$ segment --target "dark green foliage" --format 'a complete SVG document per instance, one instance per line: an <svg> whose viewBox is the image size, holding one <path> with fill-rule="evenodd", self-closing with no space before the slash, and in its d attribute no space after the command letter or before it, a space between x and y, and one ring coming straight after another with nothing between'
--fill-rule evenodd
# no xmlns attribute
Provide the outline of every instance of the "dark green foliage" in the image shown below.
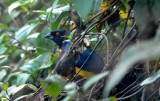
<svg viewBox="0 0 160 101"><path fill-rule="evenodd" d="M56 99L61 97L66 101L77 100L100 100L109 101L124 100L127 95L120 97L115 95L122 91L117 91L118 87L122 87L121 82L126 82L129 77L131 82L136 82L133 87L142 88L142 91L137 92L133 90L126 94L135 93L139 96L137 93L141 93L145 99L153 101L159 98L158 90L154 88L160 88L157 84L159 78L160 56L160 29L159 25L160 15L160 0L116 0L111 4L106 5L114 5L108 8L111 12L104 18L99 19L100 15L102 15L101 6L101 2L104 0L1 0L0 3L0 101L11 101L31 99L35 99L47 100ZM99 43L95 51L104 59L105 67L104 73L100 73L89 79L84 85L78 85L79 81L68 82L59 76L55 75L50 77L49 75L56 65L61 51L60 52L58 46L52 41L43 37L52 30L58 29L60 28L71 31L72 35L76 32L78 36L76 40L79 39L81 40L72 42L77 50L81 47L80 43L83 41L79 38L87 38L91 43L92 50L97 43ZM103 20L104 23L101 29L101 34L96 30L96 26ZM138 73L135 72L136 65L143 64L142 70ZM114 12L116 12L117 20L108 17L113 16ZM144 86L149 85L146 89L151 88L150 90L144 91L142 92ZM140 75L142 79L138 81L132 79L134 78L138 79L137 75ZM118 23L115 30L113 31L114 23ZM136 3L133 6L133 11L130 7L134 1ZM124 15L118 14L119 11L123 11ZM135 75L127 75L130 71ZM73 28L75 21L77 26ZM67 36L70 40L73 36ZM148 78L141 74L147 74ZM132 11L131 12L128 17L128 11ZM149 95L147 92L149 92L154 95ZM45 88L47 84L49 88ZM121 95L125 94L126 90ZM128 24L127 21L127 16L128 18ZM132 96L129 95L130 99Z"/></svg>

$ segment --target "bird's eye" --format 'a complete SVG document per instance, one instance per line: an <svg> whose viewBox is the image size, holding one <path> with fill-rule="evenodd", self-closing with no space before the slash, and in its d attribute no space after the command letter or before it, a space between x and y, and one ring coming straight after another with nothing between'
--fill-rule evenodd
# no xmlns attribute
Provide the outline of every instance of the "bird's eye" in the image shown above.
<svg viewBox="0 0 160 101"><path fill-rule="evenodd" d="M56 34L58 37L59 33L59 32L57 32Z"/></svg>

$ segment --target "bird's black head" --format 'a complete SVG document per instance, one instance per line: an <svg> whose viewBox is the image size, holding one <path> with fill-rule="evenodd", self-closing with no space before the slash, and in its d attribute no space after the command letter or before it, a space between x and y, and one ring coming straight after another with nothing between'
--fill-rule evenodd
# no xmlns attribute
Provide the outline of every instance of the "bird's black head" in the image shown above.
<svg viewBox="0 0 160 101"><path fill-rule="evenodd" d="M65 39L65 37L62 37L66 35L66 31L61 29L56 29L58 30L54 30L49 33L46 35L45 34L45 38L47 38L54 41L61 49L62 47L63 42Z"/></svg>

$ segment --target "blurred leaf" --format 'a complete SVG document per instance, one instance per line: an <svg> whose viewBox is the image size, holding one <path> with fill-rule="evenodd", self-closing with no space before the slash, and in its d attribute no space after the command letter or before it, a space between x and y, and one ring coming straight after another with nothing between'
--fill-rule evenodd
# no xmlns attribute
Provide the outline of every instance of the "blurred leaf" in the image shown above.
<svg viewBox="0 0 160 101"><path fill-rule="evenodd" d="M4 83L2 82L0 82L0 89L3 89L4 87Z"/></svg>
<svg viewBox="0 0 160 101"><path fill-rule="evenodd" d="M69 5L69 1L67 0L63 0L65 3Z"/></svg>
<svg viewBox="0 0 160 101"><path fill-rule="evenodd" d="M9 81L15 80L15 78L17 78L19 74L22 74L19 72L13 72L15 73L8 74L4 81L4 82L8 82ZM13 78L14 78L14 79L13 80Z"/></svg>
<svg viewBox="0 0 160 101"><path fill-rule="evenodd" d="M60 0L55 0L53 4L52 5L52 9L54 9L59 1Z"/></svg>
<svg viewBox="0 0 160 101"><path fill-rule="evenodd" d="M152 8L152 11L156 20L159 21L160 17L160 8L159 3L160 5L160 0L150 0Z"/></svg>
<svg viewBox="0 0 160 101"><path fill-rule="evenodd" d="M0 36L0 44L7 44L9 42L8 37L8 35L4 34Z"/></svg>
<svg viewBox="0 0 160 101"><path fill-rule="evenodd" d="M154 73L154 75L150 77L145 80L140 84L141 86L153 83L155 81L160 77L160 69L158 72Z"/></svg>
<svg viewBox="0 0 160 101"><path fill-rule="evenodd" d="M7 91L9 83L8 82L4 84L4 90Z"/></svg>
<svg viewBox="0 0 160 101"><path fill-rule="evenodd" d="M7 48L3 45L0 45L0 55L4 53L5 51L6 53Z"/></svg>
<svg viewBox="0 0 160 101"><path fill-rule="evenodd" d="M61 76L57 75L55 75L47 77L46 81L49 82L54 82L58 84L61 88L65 88L64 87L66 83L66 82Z"/></svg>
<svg viewBox="0 0 160 101"><path fill-rule="evenodd" d="M37 87L32 84L27 84L29 88L30 88L36 92L38 90Z"/></svg>
<svg viewBox="0 0 160 101"><path fill-rule="evenodd" d="M135 15L135 19L138 26L142 26L146 21L148 16L149 16L147 10L147 4L146 0L136 0L135 7L134 5Z"/></svg>
<svg viewBox="0 0 160 101"><path fill-rule="evenodd" d="M68 11L70 10L70 6L68 5L61 7L51 10L53 9L51 8L49 8L45 11L48 13L50 13L52 11L52 14L57 14L55 15L60 14L63 12Z"/></svg>
<svg viewBox="0 0 160 101"><path fill-rule="evenodd" d="M21 8L23 8L28 14L30 12L28 8L27 7L22 5Z"/></svg>
<svg viewBox="0 0 160 101"><path fill-rule="evenodd" d="M77 92L76 84L72 82L72 83L66 85L65 87L66 93L67 91L67 95L64 100L65 101L72 101L72 100L75 96L76 98Z"/></svg>
<svg viewBox="0 0 160 101"><path fill-rule="evenodd" d="M24 88L24 87L28 87L26 86L28 85L24 84L19 86L18 87L14 86L11 88L10 89L8 92L8 93L13 95Z"/></svg>
<svg viewBox="0 0 160 101"><path fill-rule="evenodd" d="M45 38L43 37L47 34L52 30L46 29L44 32L40 33L38 37L36 39L36 43L35 41L36 46L48 49L53 49L55 44L53 41ZM47 51L41 49L37 49L38 53L38 54L42 54L43 53Z"/></svg>
<svg viewBox="0 0 160 101"><path fill-rule="evenodd" d="M27 95L23 95L19 97L14 100L15 101L20 101L25 100L23 99L29 96Z"/></svg>
<svg viewBox="0 0 160 101"><path fill-rule="evenodd" d="M95 0L71 0L74 7L84 22L86 20L91 10L94 5ZM83 5L83 6L82 7L82 5Z"/></svg>
<svg viewBox="0 0 160 101"><path fill-rule="evenodd" d="M8 13L11 14L12 10L13 10L18 7L21 6L25 5L31 2L29 1L31 0L25 0L21 1L16 1L11 4L8 8Z"/></svg>
<svg viewBox="0 0 160 101"><path fill-rule="evenodd" d="M143 23L144 25L146 21L147 21L149 17L149 12L147 6L148 8L147 4L147 1L145 0L136 0L135 7L134 5L135 15L135 19L138 26L142 26L143 28ZM153 15L156 21L157 19L157 22L160 18L160 8L159 3L160 5L160 0L150 0L150 7L151 5Z"/></svg>
<svg viewBox="0 0 160 101"><path fill-rule="evenodd" d="M30 6L34 6L32 5L37 1L35 0L30 0Z"/></svg>
<svg viewBox="0 0 160 101"><path fill-rule="evenodd" d="M95 2L93 8L92 8L94 13L96 14L96 13L101 11L101 6L102 0L95 0Z"/></svg>
<svg viewBox="0 0 160 101"><path fill-rule="evenodd" d="M54 99L56 101L56 99L62 90L62 88L56 83L50 83L50 84L47 88L45 92L45 94L50 94ZM47 83L45 81L41 81L41 85L44 89Z"/></svg>
<svg viewBox="0 0 160 101"><path fill-rule="evenodd" d="M34 59L30 60L21 67L21 70L28 72L32 74L34 74L43 69L50 67L52 64L53 63L49 62L50 53L48 52L46 53L44 53L40 55Z"/></svg>
<svg viewBox="0 0 160 101"><path fill-rule="evenodd" d="M19 40L20 41L21 41L27 38L27 37L34 28L36 27L37 23L33 23L35 24L28 24L30 25L27 24L24 26L19 30L15 33L15 39Z"/></svg>
<svg viewBox="0 0 160 101"><path fill-rule="evenodd" d="M109 72L103 72L105 73L98 74L92 77L88 80L87 81L84 85L83 88L84 92L85 91L88 89L95 83L109 74Z"/></svg>
<svg viewBox="0 0 160 101"><path fill-rule="evenodd" d="M3 29L9 30L8 26L4 25L5 24L0 23L0 28Z"/></svg>
<svg viewBox="0 0 160 101"><path fill-rule="evenodd" d="M137 45L133 45L132 47L128 48L124 54L121 58L119 62L116 66L112 73L112 75L109 79L106 85L104 95L108 94L115 85L119 83L117 82L121 82L120 81L125 75L132 66L134 64L138 62L139 62L152 59L156 57L159 57L160 55L160 44L159 46L160 41L158 40L152 40L145 42L141 42L141 43Z"/></svg>
<svg viewBox="0 0 160 101"><path fill-rule="evenodd" d="M128 0L121 0L125 6L127 9L128 7Z"/></svg>
<svg viewBox="0 0 160 101"><path fill-rule="evenodd" d="M17 77L17 81L16 84L19 85L25 84L30 76L31 75L26 73L22 73Z"/></svg>
<svg viewBox="0 0 160 101"><path fill-rule="evenodd" d="M40 14L42 14L46 15L46 12L41 10L33 10L32 12Z"/></svg>
<svg viewBox="0 0 160 101"><path fill-rule="evenodd" d="M49 21L51 23L52 16L52 12L53 10L56 6L59 0L55 0L53 4L52 3L52 8L50 12L50 13L47 14L47 21Z"/></svg>
<svg viewBox="0 0 160 101"><path fill-rule="evenodd" d="M155 40L160 40L160 25L157 30L157 33L155 37Z"/></svg>
<svg viewBox="0 0 160 101"><path fill-rule="evenodd" d="M47 94L48 94L52 95L55 100L56 100L57 97L60 93L64 87L66 83L66 82L61 76L57 75L53 75L46 78L48 79L44 80L47 82L42 81L41 84L41 85L44 89L46 85L46 82L50 83L50 84L45 92Z"/></svg>
<svg viewBox="0 0 160 101"><path fill-rule="evenodd" d="M6 70L4 69L0 71L1 76L0 77L0 81L2 81L2 80L7 74Z"/></svg>
<svg viewBox="0 0 160 101"><path fill-rule="evenodd" d="M51 27L52 30L58 29L59 26L61 21L64 17L69 16L70 12L68 11L64 11L66 12L62 12L53 23Z"/></svg>
<svg viewBox="0 0 160 101"><path fill-rule="evenodd" d="M30 25L31 24L41 24L42 22L43 21L39 19L37 18L33 20L26 22Z"/></svg>

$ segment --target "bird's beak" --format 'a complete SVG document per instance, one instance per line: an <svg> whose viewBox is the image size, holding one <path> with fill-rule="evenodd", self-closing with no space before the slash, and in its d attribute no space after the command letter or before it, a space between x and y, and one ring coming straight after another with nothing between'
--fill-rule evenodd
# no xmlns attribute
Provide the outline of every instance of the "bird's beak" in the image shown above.
<svg viewBox="0 0 160 101"><path fill-rule="evenodd" d="M52 37L50 33L47 34L43 37L46 38L51 39Z"/></svg>

